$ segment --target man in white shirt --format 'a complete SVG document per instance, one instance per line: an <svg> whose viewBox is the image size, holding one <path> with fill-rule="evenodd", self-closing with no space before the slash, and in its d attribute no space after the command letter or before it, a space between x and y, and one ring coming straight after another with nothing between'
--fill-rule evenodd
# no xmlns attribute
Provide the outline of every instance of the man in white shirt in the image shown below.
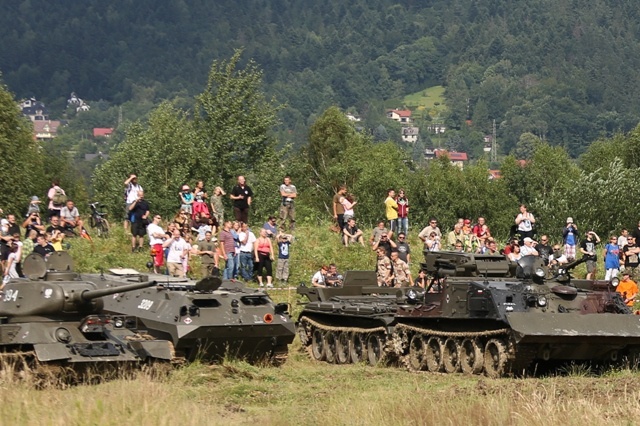
<svg viewBox="0 0 640 426"><path fill-rule="evenodd" d="M182 261L185 256L186 256L190 246L181 236L180 231L177 229L173 231L172 238L166 240L162 245L163 248L169 248L167 256L167 264L169 275L176 277L185 277L185 272Z"/></svg>
<svg viewBox="0 0 640 426"><path fill-rule="evenodd" d="M524 238L524 244L521 248L521 255L524 256L538 256L539 254L537 250L535 248L535 244L537 244L534 240L528 237Z"/></svg>
<svg viewBox="0 0 640 426"><path fill-rule="evenodd" d="M254 264L253 259L254 245L256 238L253 232L249 229L248 224L242 222L239 234L240 249L239 258L239 275L246 281L250 281L253 277Z"/></svg>
<svg viewBox="0 0 640 426"><path fill-rule="evenodd" d="M151 223L147 227L147 232L153 258L154 270L155 273L160 273L159 268L163 266L164 262L164 256L163 243L167 235L160 225L161 219L161 215L154 215Z"/></svg>
<svg viewBox="0 0 640 426"><path fill-rule="evenodd" d="M125 192L125 217L124 226L125 230L129 229L131 211L130 210L131 204L138 199L138 192L144 189L138 184L137 175L131 174L128 179L124 180Z"/></svg>
<svg viewBox="0 0 640 426"><path fill-rule="evenodd" d="M68 200L65 205L60 211L60 220L61 226L66 230L73 231L76 227L80 233L83 228L83 222L80 218L79 210L75 206L73 200Z"/></svg>

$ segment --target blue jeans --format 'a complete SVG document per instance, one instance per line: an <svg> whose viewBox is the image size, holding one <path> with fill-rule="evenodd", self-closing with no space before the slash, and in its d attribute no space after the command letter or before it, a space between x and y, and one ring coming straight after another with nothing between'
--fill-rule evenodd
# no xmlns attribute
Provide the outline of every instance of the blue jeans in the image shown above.
<svg viewBox="0 0 640 426"><path fill-rule="evenodd" d="M408 233L408 217L403 217L405 218L398 218L397 220L397 224L398 232L396 233L404 232L406 236Z"/></svg>
<svg viewBox="0 0 640 426"><path fill-rule="evenodd" d="M239 275L244 279L248 281L253 278L253 272L254 268L253 255L251 252L240 252L239 257Z"/></svg>
<svg viewBox="0 0 640 426"><path fill-rule="evenodd" d="M225 268L223 272L223 279L231 279L233 278L234 268L235 270L236 259L235 252L229 252L231 253L226 253L227 257L227 259L225 263Z"/></svg>

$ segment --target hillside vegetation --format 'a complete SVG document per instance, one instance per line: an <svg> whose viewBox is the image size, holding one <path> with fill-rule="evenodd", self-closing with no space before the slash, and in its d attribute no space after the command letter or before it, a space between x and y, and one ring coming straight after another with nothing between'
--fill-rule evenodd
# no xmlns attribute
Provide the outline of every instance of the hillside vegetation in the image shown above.
<svg viewBox="0 0 640 426"><path fill-rule="evenodd" d="M401 106L403 96L437 85L445 86L449 129L461 129L459 147L466 150L478 143L496 119L501 152L509 153L523 133L530 132L552 144L565 146L572 157L579 156L594 139L634 128L640 116L640 22L636 3L617 0L535 0L524 2L508 0L437 0L426 2L365 1L257 0L243 2L188 0L126 0L115 3L86 0L69 8L65 2L23 0L5 3L0 19L0 67L7 85L21 97L35 95L62 109L71 90L86 99L118 104L131 100L142 103L178 98L185 102L204 88L206 72L212 61L230 57L240 46L265 72L266 92L287 105L280 115L283 122L281 138L298 146L305 144L306 127L330 105L358 110L370 130L384 122L384 107ZM471 129L465 128L468 118L474 123Z"/></svg>

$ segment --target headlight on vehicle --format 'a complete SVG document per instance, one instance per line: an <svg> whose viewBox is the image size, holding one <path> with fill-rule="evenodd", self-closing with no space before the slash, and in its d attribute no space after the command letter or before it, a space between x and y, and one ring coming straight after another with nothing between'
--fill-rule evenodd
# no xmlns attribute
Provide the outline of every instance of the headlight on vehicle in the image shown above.
<svg viewBox="0 0 640 426"><path fill-rule="evenodd" d="M547 300L545 296L544 295L540 295L539 297L538 295L537 302L538 306L543 307L547 306Z"/></svg>
<svg viewBox="0 0 640 426"><path fill-rule="evenodd" d="M615 277L613 278L612 278L610 282L611 286L616 287L618 286L620 281L619 278Z"/></svg>
<svg viewBox="0 0 640 426"><path fill-rule="evenodd" d="M543 269L541 268L537 268L535 271L535 275L540 278L544 278L545 277L545 273Z"/></svg>

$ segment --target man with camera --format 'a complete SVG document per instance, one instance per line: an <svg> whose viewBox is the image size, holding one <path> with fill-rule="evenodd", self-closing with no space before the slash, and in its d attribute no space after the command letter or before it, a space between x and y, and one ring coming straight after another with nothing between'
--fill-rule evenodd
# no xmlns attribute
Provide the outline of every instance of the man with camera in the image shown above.
<svg viewBox="0 0 640 426"><path fill-rule="evenodd" d="M595 278L596 268L597 264L596 245L600 243L600 239L598 235L593 231L588 231L586 234L586 239L581 242L580 247L580 251L587 259L586 264L587 272L586 279L589 280Z"/></svg>
<svg viewBox="0 0 640 426"><path fill-rule="evenodd" d="M175 229L172 234L172 237L163 242L162 247L165 248L169 248L167 256L167 266L169 275L176 277L186 277L186 272L183 266L183 260L188 253L189 245L182 237L179 229Z"/></svg>

